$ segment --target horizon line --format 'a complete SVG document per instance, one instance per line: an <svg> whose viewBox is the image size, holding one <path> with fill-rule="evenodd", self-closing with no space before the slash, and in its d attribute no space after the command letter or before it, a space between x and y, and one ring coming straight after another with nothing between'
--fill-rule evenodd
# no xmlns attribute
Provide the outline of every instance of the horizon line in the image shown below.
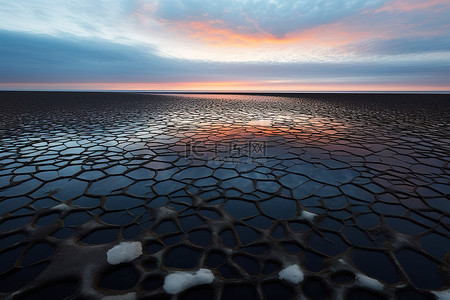
<svg viewBox="0 0 450 300"><path fill-rule="evenodd" d="M19 89L15 90L11 89L0 89L0 92L101 92L122 93L126 92L139 93L157 93L190 94L194 94L198 93L207 94L234 94L238 93L255 94L267 94L271 93L282 94L313 94L317 93L332 94L334 93L339 94L344 94L348 93L355 94L403 94L450 94L450 90L446 91L426 90L417 91L411 90L402 90L394 91L390 90L380 91L376 90L372 91L356 90L350 90L346 91L338 90L333 91L327 90L318 90L312 91L308 90L304 91L300 90L295 91L271 90L198 90L109 90L105 89L93 90L87 89L83 90L77 89L42 89L38 90L30 89Z"/></svg>

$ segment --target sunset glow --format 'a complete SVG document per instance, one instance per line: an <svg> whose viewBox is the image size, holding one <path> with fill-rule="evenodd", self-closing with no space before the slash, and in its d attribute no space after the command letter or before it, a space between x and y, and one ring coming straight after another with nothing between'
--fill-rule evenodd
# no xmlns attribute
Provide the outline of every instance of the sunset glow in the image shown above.
<svg viewBox="0 0 450 300"><path fill-rule="evenodd" d="M125 91L129 90L144 91L226 91L230 92L235 91L251 91L258 92L269 91L296 92L300 91L313 92L350 92L355 92L410 91L448 91L449 87L445 85L441 86L429 85L404 85L392 84L374 85L370 84L350 85L346 83L338 84L297 83L267 82L245 82L181 82L159 83L16 83L0 84L0 89L7 90L25 90L42 91L46 90L63 91L67 90L80 91L86 90L89 91Z"/></svg>

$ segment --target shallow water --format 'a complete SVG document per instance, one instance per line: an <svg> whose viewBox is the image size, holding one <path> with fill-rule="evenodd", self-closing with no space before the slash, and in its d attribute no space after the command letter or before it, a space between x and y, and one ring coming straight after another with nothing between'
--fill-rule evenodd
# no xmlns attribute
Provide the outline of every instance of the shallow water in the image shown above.
<svg viewBox="0 0 450 300"><path fill-rule="evenodd" d="M203 94L167 95L112 93L3 93L0 97L0 293L22 299L100 298L104 296L126 294L130 297L169 297L162 288L165 276L175 270L211 269L215 278L212 284L194 287L178 295L183 299L213 298L222 295L223 299L288 298L379 299L397 297L401 299L433 299L433 291L450 289L450 233L450 166L450 103L446 95L237 95ZM107 251L121 241L141 241L144 254L131 262L113 266L106 261ZM279 279L278 272L292 264L299 265L305 277L298 285ZM363 280L362 273L374 280Z"/></svg>

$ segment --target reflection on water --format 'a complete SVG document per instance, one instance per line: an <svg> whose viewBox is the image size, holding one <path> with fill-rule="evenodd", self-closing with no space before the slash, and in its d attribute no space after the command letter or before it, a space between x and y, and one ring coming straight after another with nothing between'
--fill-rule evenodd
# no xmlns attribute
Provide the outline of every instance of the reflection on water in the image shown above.
<svg viewBox="0 0 450 300"><path fill-rule="evenodd" d="M449 105L445 95L231 95L207 94L171 95L84 93L2 93L0 105L0 292L10 296L12 292L31 298L46 295L99 298L105 295L126 294L129 298L168 296L163 288L165 275L176 270L211 269L214 275L213 284L195 286L182 293L181 298L211 297L222 295L224 299L244 298L309 297L315 299L330 297L353 299L395 297L433 297L431 292L448 289L449 213ZM107 251L124 240L141 241L144 251L137 259L113 266L106 262ZM298 285L279 278L278 272L294 263L299 266L304 278Z"/></svg>

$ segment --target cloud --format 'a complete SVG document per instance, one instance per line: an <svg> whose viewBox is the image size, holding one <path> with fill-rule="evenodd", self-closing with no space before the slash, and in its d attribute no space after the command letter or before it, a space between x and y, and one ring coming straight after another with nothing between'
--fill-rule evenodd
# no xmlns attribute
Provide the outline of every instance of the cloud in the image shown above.
<svg viewBox="0 0 450 300"><path fill-rule="evenodd" d="M117 36L117 32L121 30L127 30L128 17L135 9L133 2L124 0L110 1L103 0L93 1L80 0L80 1L69 0L64 2L52 0L20 0L14 1L0 0L0 16L2 20L0 24L0 29L23 32L46 34L55 36L68 35L83 37L92 37L113 38Z"/></svg>
<svg viewBox="0 0 450 300"><path fill-rule="evenodd" d="M101 84L132 84L136 87L161 84L168 86L173 83L183 86L198 84L224 86L231 84L239 86L251 83L256 86L300 86L364 84L433 85L450 86L450 29L447 19L450 12L450 5L442 0L419 1L393 0L293 1L219 0L215 1L181 0L88 1L22 0L10 1L0 0L0 83Z"/></svg>
<svg viewBox="0 0 450 300"><path fill-rule="evenodd" d="M432 37L409 37L393 39L373 41L371 42L359 43L348 45L347 48L350 51L366 55L401 55L412 54L435 53L443 53L443 57L447 57L449 61L448 53L450 52L450 36L438 37L440 38Z"/></svg>
<svg viewBox="0 0 450 300"><path fill-rule="evenodd" d="M319 84L353 84L360 83L383 84L396 82L401 83L428 83L450 85L450 62L438 60L417 61L369 62L301 63L265 63L259 62L245 63L201 62L162 57L156 53L133 46L124 45L96 39L65 39L40 35L22 34L0 31L0 63L2 67L0 74L0 82L7 83L115 83L164 83L169 88L171 83L196 82L221 82L225 85L229 82L250 82L270 85L274 82L287 85L304 83Z"/></svg>
<svg viewBox="0 0 450 300"><path fill-rule="evenodd" d="M298 1L291 2L281 1L213 1L206 3L199 0L182 1L178 0L157 1L147 10L141 7L139 10L140 20L153 20L175 35L177 40L184 41L187 46L186 56L176 50L170 51L176 56L195 59L194 48L199 57L224 61L268 60L283 61L322 61L351 60L366 54L399 55L400 47L389 47L382 51L367 51L373 44L386 45L414 39L431 41L418 52L441 52L445 46L438 40L446 39L450 33L447 17L450 12L450 5L441 0L434 0L425 2L416 0L376 1ZM355 51L354 45L361 45L361 51ZM404 54L415 53L408 49Z"/></svg>
<svg viewBox="0 0 450 300"><path fill-rule="evenodd" d="M177 65L177 60L164 58L147 49L143 50L138 47L129 46L104 40L83 38L61 38L43 35L38 35L0 31L0 38L2 42L0 46L0 60L2 67L0 74L0 81L7 82L66 82L70 81L85 82L101 79L107 81L119 78L126 81L141 79L154 80L165 77L176 76L176 72L183 70Z"/></svg>
<svg viewBox="0 0 450 300"><path fill-rule="evenodd" d="M450 3L446 0L429 0L425 1L421 0L392 0L387 2L384 6L377 10L376 12L384 11L393 12L410 12L420 10L420 11L427 10L431 10L435 11L438 10L449 9Z"/></svg>
<svg viewBox="0 0 450 300"><path fill-rule="evenodd" d="M269 35L275 38L282 38L291 33L300 31L324 24L332 23L344 17L362 12L368 9L381 7L384 2L380 0L342 1L325 0L309 1L260 1L256 0L240 1L220 0L207 2L200 0L158 0L157 9L152 15L162 22L171 23L185 22L206 23L213 24L218 29L228 29L239 34L262 34Z"/></svg>
<svg viewBox="0 0 450 300"><path fill-rule="evenodd" d="M351 0L284 1L230 0L205 1L199 0L180 0L88 1L22 0L10 1L0 0L0 30L46 35L66 39L96 39L113 43L136 47L160 56L199 61L244 62L254 61L267 62L330 62L364 60L383 60L385 55L399 55L401 48L393 46L377 50L372 45L387 45L414 39L430 41L423 53L441 52L446 45L437 41L445 39L449 34L447 17L450 12L450 6L442 0L421 1L417 0L364 0L359 1ZM403 59L413 51L407 50Z"/></svg>

